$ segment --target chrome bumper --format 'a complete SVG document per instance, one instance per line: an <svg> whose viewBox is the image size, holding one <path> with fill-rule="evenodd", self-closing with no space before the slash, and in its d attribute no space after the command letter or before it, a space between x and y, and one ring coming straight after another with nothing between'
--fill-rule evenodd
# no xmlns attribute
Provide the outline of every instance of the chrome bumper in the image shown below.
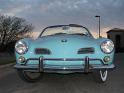
<svg viewBox="0 0 124 93"><path fill-rule="evenodd" d="M105 64L104 63L101 59L91 58L87 57L83 58L65 58L67 59L63 58L45 58L41 57L39 58L31 58L26 60L25 64L21 65L20 64L16 64L14 67L17 69L22 69L27 71L38 72L85 72L87 73L91 71L92 70L98 70L103 69L112 70L116 67L115 66L114 64L109 65ZM60 66L48 65L44 66L44 61L46 60L50 60L65 61L83 61L86 63L82 65L70 66ZM27 62L30 60L39 60L39 64L37 65L27 65ZM95 61L93 60L98 60L103 64L101 65L91 65L90 66L89 61Z"/></svg>

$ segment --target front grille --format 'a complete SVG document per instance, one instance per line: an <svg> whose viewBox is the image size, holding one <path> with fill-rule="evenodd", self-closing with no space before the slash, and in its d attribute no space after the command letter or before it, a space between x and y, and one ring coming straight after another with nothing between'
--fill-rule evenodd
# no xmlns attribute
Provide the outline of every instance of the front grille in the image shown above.
<svg viewBox="0 0 124 93"><path fill-rule="evenodd" d="M36 48L35 50L35 54L43 54L50 55L51 53L52 52L48 49L44 48Z"/></svg>
<svg viewBox="0 0 124 93"><path fill-rule="evenodd" d="M94 48L90 47L88 48L80 48L77 53L80 54L87 54L94 53L95 52Z"/></svg>

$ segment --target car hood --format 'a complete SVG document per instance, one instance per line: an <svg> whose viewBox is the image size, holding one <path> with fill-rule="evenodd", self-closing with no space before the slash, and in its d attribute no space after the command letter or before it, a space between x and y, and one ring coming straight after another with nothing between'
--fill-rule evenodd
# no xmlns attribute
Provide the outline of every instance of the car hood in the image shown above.
<svg viewBox="0 0 124 93"><path fill-rule="evenodd" d="M32 40L29 45L29 48L30 52L34 53L35 48L45 48L50 50L52 54L53 55L43 55L46 57L51 57L56 58L54 57L62 58L60 57L64 58L69 57L67 58L71 57L69 58L74 57L80 57L80 55L77 55L78 50L81 48L89 48L93 47L96 51L96 52L100 50L100 47L98 42L97 42L98 40L91 37L86 36L74 35L57 35L53 36L48 36L36 39L37 40Z"/></svg>
<svg viewBox="0 0 124 93"><path fill-rule="evenodd" d="M61 35L63 36L59 35L55 35L57 36L48 36L39 38L35 40L34 40L32 44L34 44L31 46L37 47L41 47L48 48L52 47L52 46L57 48L58 47L68 46L69 47L87 47L92 46L96 44L96 39L95 39L91 37L86 36L74 35Z"/></svg>
<svg viewBox="0 0 124 93"><path fill-rule="evenodd" d="M77 51L81 48L89 48L94 47L92 48L100 49L99 45L97 44L99 44L96 39L95 39L91 37L76 35L66 35L60 36L62 35L57 35L55 36L48 36L36 39L37 40L32 40L34 41L30 43L29 48L32 52L33 52L35 48L44 48L49 49L52 53L59 54L65 54L63 53L68 54L73 53L73 54L77 53Z"/></svg>

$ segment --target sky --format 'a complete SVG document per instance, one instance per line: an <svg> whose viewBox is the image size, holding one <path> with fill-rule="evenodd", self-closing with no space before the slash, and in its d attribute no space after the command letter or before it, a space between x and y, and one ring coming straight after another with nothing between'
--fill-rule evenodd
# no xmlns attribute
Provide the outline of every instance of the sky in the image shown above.
<svg viewBox="0 0 124 93"><path fill-rule="evenodd" d="M98 18L95 18L96 15L99 15L101 19L101 35L104 37L106 37L106 31L107 31L113 28L119 28L124 29L124 0L0 0L0 14L11 16L15 16L23 18L27 20L27 22L32 23L34 26L34 36L37 36L38 33L42 31L45 27L54 25L75 24L79 24L84 26L88 28L92 34L96 37L98 36Z"/></svg>

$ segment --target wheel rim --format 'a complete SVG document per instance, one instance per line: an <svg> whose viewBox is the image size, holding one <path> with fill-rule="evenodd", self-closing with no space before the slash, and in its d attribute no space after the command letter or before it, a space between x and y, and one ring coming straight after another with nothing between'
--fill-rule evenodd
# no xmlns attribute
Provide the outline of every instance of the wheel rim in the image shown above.
<svg viewBox="0 0 124 93"><path fill-rule="evenodd" d="M107 70L103 71L100 70L100 73L101 79L104 83L105 82L107 78L108 72Z"/></svg>

